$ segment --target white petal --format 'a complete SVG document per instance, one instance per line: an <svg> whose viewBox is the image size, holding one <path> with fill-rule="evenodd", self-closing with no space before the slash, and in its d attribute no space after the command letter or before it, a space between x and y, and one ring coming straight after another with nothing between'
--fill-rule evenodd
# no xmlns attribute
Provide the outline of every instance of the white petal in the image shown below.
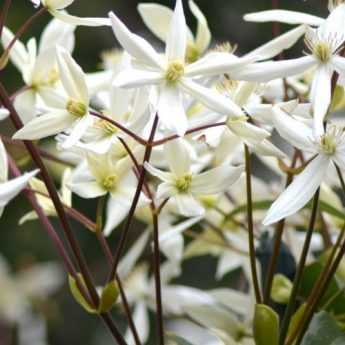
<svg viewBox="0 0 345 345"><path fill-rule="evenodd" d="M35 140L43 138L57 134L63 131L71 126L75 122L75 117L66 111L58 111L58 110L35 118L28 123L21 129L15 133L13 137L14 139L31 140Z"/></svg>
<svg viewBox="0 0 345 345"><path fill-rule="evenodd" d="M133 320L139 336L141 343L146 343L148 339L150 331L150 325L149 316L146 304L144 301L139 301L135 306L133 314ZM133 338L132 332L128 329L125 336L126 341L130 345L134 345L135 343L134 339Z"/></svg>
<svg viewBox="0 0 345 345"><path fill-rule="evenodd" d="M298 24L307 24L313 26L317 26L321 25L324 21L324 19L319 17L307 14L300 12L284 10L269 10L247 14L244 16L244 20L254 22L266 22L275 21L293 25Z"/></svg>
<svg viewBox="0 0 345 345"><path fill-rule="evenodd" d="M190 172L191 162L190 153L188 148L184 139L178 137L178 139L170 141L164 145L164 149L165 157L168 163L170 169L174 175L178 176L184 176L185 174Z"/></svg>
<svg viewBox="0 0 345 345"><path fill-rule="evenodd" d="M202 58L191 64L186 66L185 70L185 74L187 77L204 76L208 76L217 75L225 73L230 73L231 71L239 69L250 63L253 63L256 59L252 56L246 56L239 58L232 54L219 52L213 52L208 54Z"/></svg>
<svg viewBox="0 0 345 345"><path fill-rule="evenodd" d="M0 121L4 120L10 115L9 111L5 108L1 108L0 106Z"/></svg>
<svg viewBox="0 0 345 345"><path fill-rule="evenodd" d="M160 184L159 185L157 189L156 196L156 198L159 200L164 200L168 198L172 197L178 194L178 191L175 186L171 183L164 182Z"/></svg>
<svg viewBox="0 0 345 345"><path fill-rule="evenodd" d="M85 75L82 70L80 66L75 62L68 51L60 47L57 50L57 60L59 67L61 81L69 97L76 101L82 102L87 107L89 103L89 98Z"/></svg>
<svg viewBox="0 0 345 345"><path fill-rule="evenodd" d="M182 2L182 0L176 0L175 10L171 21L166 43L166 58L170 61L178 60L184 62L187 42L186 25L185 17Z"/></svg>
<svg viewBox="0 0 345 345"><path fill-rule="evenodd" d="M229 121L227 123L228 126L231 131L236 135L242 138L254 141L254 142L258 142L263 140L269 137L270 133L265 130L250 123L245 121L236 121L236 117L233 122Z"/></svg>
<svg viewBox="0 0 345 345"><path fill-rule="evenodd" d="M103 26L111 26L111 21L107 18L83 18L71 15L66 13L67 12L56 10L50 10L50 13L55 17L64 22L72 25L81 26L88 26L92 27Z"/></svg>
<svg viewBox="0 0 345 345"><path fill-rule="evenodd" d="M88 199L92 198L96 198L105 195L107 192L95 181L89 181L85 182L81 181L82 182L75 181L77 182L71 182L70 185L71 190L80 197Z"/></svg>
<svg viewBox="0 0 345 345"><path fill-rule="evenodd" d="M4 207L6 205L25 188L31 178L36 175L39 171L40 170L35 170L35 171L28 173L26 173L21 176L0 184L0 207Z"/></svg>
<svg viewBox="0 0 345 345"><path fill-rule="evenodd" d="M252 56L256 58L256 60L263 60L273 58L284 50L286 50L292 47L305 33L307 27L304 25L302 25L289 31L279 36L263 45L246 55L247 56Z"/></svg>
<svg viewBox="0 0 345 345"><path fill-rule="evenodd" d="M150 163L145 162L144 166L147 171L152 175L160 179L165 182L170 182L172 181L172 177L171 173L165 172L152 166Z"/></svg>
<svg viewBox="0 0 345 345"><path fill-rule="evenodd" d="M263 222L264 225L269 225L289 216L294 214L306 205L312 198L324 178L330 163L330 159L328 156L320 155L311 162L307 166L302 173L298 175L295 179L289 186L278 198L271 206Z"/></svg>
<svg viewBox="0 0 345 345"><path fill-rule="evenodd" d="M345 73L345 58L341 56L337 55L334 55L331 62L334 67L340 75L344 75Z"/></svg>
<svg viewBox="0 0 345 345"><path fill-rule="evenodd" d="M165 128L173 133L178 135L183 136L187 130L188 126L188 120L185 111L183 103L183 99L182 94L179 89L176 85L172 85L166 84L161 89L159 94L158 107L158 115Z"/></svg>
<svg viewBox="0 0 345 345"><path fill-rule="evenodd" d="M6 150L1 138L0 139L0 182L4 182L7 181L8 177L8 158Z"/></svg>
<svg viewBox="0 0 345 345"><path fill-rule="evenodd" d="M61 148L66 149L70 148L74 145L80 140L87 130L92 124L94 120L94 119L91 115L87 115L76 121L74 127L69 135L65 141L61 144Z"/></svg>
<svg viewBox="0 0 345 345"><path fill-rule="evenodd" d="M279 134L293 146L298 148L302 150L306 150L310 152L312 148L311 141L313 134L311 128L307 126L302 122L296 120L291 116L287 114L283 111L276 105L273 109L273 122L275 127Z"/></svg>
<svg viewBox="0 0 345 345"><path fill-rule="evenodd" d="M189 0L189 6L191 11L197 20L197 26L196 41L195 43L198 50L201 53L205 52L208 48L211 42L211 33L206 18L199 8L193 0Z"/></svg>
<svg viewBox="0 0 345 345"><path fill-rule="evenodd" d="M127 28L114 13L110 12L109 15L112 23L112 27L115 35L122 47L131 55L137 59L151 66L161 68L161 64L159 56L151 45L145 40L139 36L130 32Z"/></svg>
<svg viewBox="0 0 345 345"><path fill-rule="evenodd" d="M249 147L251 147L255 153L256 153L263 156L274 157L281 159L287 159L286 154L279 149L269 141L268 140L264 140L260 142L257 142L247 143Z"/></svg>
<svg viewBox="0 0 345 345"><path fill-rule="evenodd" d="M337 149L335 154L332 158L334 162L338 165L341 170L345 171L345 149L344 147L342 148Z"/></svg>
<svg viewBox="0 0 345 345"><path fill-rule="evenodd" d="M146 71L130 68L119 73L115 78L113 82L114 86L125 88L134 88L141 87L147 85L152 85L157 84L163 81L164 79L161 73L153 71Z"/></svg>
<svg viewBox="0 0 345 345"><path fill-rule="evenodd" d="M224 114L230 116L242 116L243 112L240 107L235 104L232 100L223 96L219 93L214 90L204 87L191 80L192 79L183 78L180 82L180 86L187 92L201 103L207 107L221 114Z"/></svg>
<svg viewBox="0 0 345 345"><path fill-rule="evenodd" d="M63 9L67 7L73 3L75 1L73 0L43 0L42 3L50 9Z"/></svg>
<svg viewBox="0 0 345 345"><path fill-rule="evenodd" d="M187 217L195 217L203 215L205 211L201 204L190 194L178 194L174 196L178 210L179 213Z"/></svg>
<svg viewBox="0 0 345 345"><path fill-rule="evenodd" d="M345 6L344 4L340 4L333 10L332 10L327 18L318 29L318 33L323 36L322 37L327 39L334 36L340 37L344 39L345 30L344 26L345 18Z"/></svg>
<svg viewBox="0 0 345 345"><path fill-rule="evenodd" d="M36 93L33 89L29 89L20 94L16 97L14 102L15 108L24 124L28 123L31 120L36 116Z"/></svg>
<svg viewBox="0 0 345 345"><path fill-rule="evenodd" d="M316 64L315 58L311 56L305 56L305 57L280 61L271 61L252 64L247 66L240 70L232 71L231 77L238 80L242 80L262 82L267 82L278 78L282 78L290 76L299 74L304 72Z"/></svg>
<svg viewBox="0 0 345 345"><path fill-rule="evenodd" d="M193 177L191 185L191 190L193 194L204 195L217 194L226 190L234 183L238 180L241 175L243 171L243 166L236 167L229 165L224 164L218 167L197 175Z"/></svg>
<svg viewBox="0 0 345 345"><path fill-rule="evenodd" d="M331 102L331 81L333 72L327 65L325 66L321 65L316 71L313 79L310 94L310 98L313 105L313 113L314 121L313 119L314 129L314 133L316 137L320 136L324 133L324 129L323 122L326 115Z"/></svg>
<svg viewBox="0 0 345 345"><path fill-rule="evenodd" d="M64 110L66 109L66 105L68 101L65 96L61 96L63 95L55 89L51 87L40 87L38 90L39 95L47 106L53 108Z"/></svg>

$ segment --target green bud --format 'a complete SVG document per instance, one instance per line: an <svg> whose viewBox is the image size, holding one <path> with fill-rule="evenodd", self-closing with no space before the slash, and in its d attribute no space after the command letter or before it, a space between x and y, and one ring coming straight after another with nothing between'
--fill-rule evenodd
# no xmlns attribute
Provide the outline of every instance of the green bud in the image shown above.
<svg viewBox="0 0 345 345"><path fill-rule="evenodd" d="M119 290L116 282L114 281L113 281L109 283L103 288L102 293L100 298L100 302L98 310L99 313L105 313L109 311L113 307L117 300L119 295Z"/></svg>
<svg viewBox="0 0 345 345"><path fill-rule="evenodd" d="M272 300L278 303L285 304L288 302L290 297L292 288L292 284L290 280L283 275L281 274L276 274L274 277L272 286L271 295Z"/></svg>
<svg viewBox="0 0 345 345"><path fill-rule="evenodd" d="M257 304L255 307L255 312L253 326L254 337L256 345L279 345L279 318L276 312L269 307L263 304Z"/></svg>

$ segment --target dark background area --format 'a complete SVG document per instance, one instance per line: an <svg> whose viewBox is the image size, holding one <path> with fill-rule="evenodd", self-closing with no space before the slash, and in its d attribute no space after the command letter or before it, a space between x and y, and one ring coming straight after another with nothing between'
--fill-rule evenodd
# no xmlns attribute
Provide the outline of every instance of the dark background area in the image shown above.
<svg viewBox="0 0 345 345"><path fill-rule="evenodd" d="M264 43L272 37L272 24L254 24L243 22L242 17L245 13L272 8L270 0L195 0L208 19L214 41L220 43L226 41L239 45L239 54L246 52ZM0 221L0 252L11 264L15 271L31 262L51 260L57 260L54 249L38 222L31 222L21 227L16 226L18 219L29 209L26 201L19 196L6 210ZM67 285L46 305L39 306L48 317L49 331L49 341L50 345L75 344L91 345L98 344L108 344L107 332L99 320L85 313L70 297ZM81 16L106 16L111 9L134 31L144 36L156 44L160 44L143 24L136 10L137 0L77 0L69 9L70 14ZM96 71L99 65L101 51L118 46L110 28L95 28L79 27L76 32L76 46L74 56L86 72ZM206 288L215 287L214 275L215 261L207 257L184 264L185 277L188 284ZM105 262L93 235L78 225L72 223L92 268L97 278L104 278ZM29 0L13 0L7 24L11 30L16 31L20 26L35 10ZM296 10L323 16L327 15L327 1L280 0L280 8ZM0 75L2 80L12 93L21 86L21 77L9 63L7 70ZM26 42L32 36L39 37L41 30L49 19L48 15L35 23L22 40ZM74 199L74 206L91 216L95 214L95 203ZM188 24L195 30L195 21L187 7L187 1L184 0ZM175 1L160 1L158 2L172 7ZM114 234L110 241L113 248L118 236ZM196 280L196 276L209 277L201 282ZM1 123L1 131L8 127L6 123ZM281 30L285 31L287 27L282 25ZM286 56L291 56L295 53L291 51Z"/></svg>

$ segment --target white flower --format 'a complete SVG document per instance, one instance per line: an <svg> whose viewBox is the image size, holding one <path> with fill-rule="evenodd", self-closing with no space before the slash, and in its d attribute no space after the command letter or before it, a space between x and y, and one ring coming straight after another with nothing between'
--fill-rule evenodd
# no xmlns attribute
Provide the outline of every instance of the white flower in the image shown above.
<svg viewBox="0 0 345 345"><path fill-rule="evenodd" d="M64 22L75 25L90 26L110 26L110 21L106 18L82 18L70 15L63 10L74 2L74 0L31 0L35 7L39 7L41 3L41 5L47 8L51 15Z"/></svg>
<svg viewBox="0 0 345 345"><path fill-rule="evenodd" d="M262 224L268 225L278 221L297 212L307 204L320 186L328 171L332 162L338 165L341 169L345 170L345 137L343 133L343 129L332 125L328 125L326 132L319 136L314 135L310 127L288 115L276 106L274 120L275 126L280 135L288 141L291 145L312 155L313 159L271 206Z"/></svg>
<svg viewBox="0 0 345 345"><path fill-rule="evenodd" d="M60 45L70 52L72 52L74 47L74 34L75 26L61 22L61 21L54 19L47 25L42 34L38 47L35 38L29 40L26 46L18 39L11 49L9 55L10 60L21 73L26 86L25 90L19 93L15 98L14 105L23 122L26 123L36 116L37 110L37 106L42 102L40 96L47 94L52 90L56 89L59 79L59 75L56 63L56 46ZM5 49L12 40L14 35L8 28L4 27L2 35L2 44Z"/></svg>
<svg viewBox="0 0 345 345"><path fill-rule="evenodd" d="M340 55L340 51L345 39L344 35L336 31L337 27L332 24L337 23L344 17L344 11L343 6L338 6L330 15L318 29L309 29L306 35L306 42L307 48L311 51L308 55L300 58L282 61L273 61L258 63L248 67L242 72L235 72L233 77L237 79L244 80L259 81L263 82L298 74L308 70L313 67L316 68L311 87L310 97L314 110L314 130L316 135L322 134L323 126L323 120L328 110L331 100L331 82L332 76L335 71L342 75L345 73L345 59Z"/></svg>
<svg viewBox="0 0 345 345"><path fill-rule="evenodd" d="M221 193L230 187L239 178L243 171L243 167L235 167L228 165L222 165L218 167L202 173L194 173L192 170L190 155L184 140L182 138L166 143L164 149L165 155L169 166L170 172L165 172L154 167L147 162L144 167L153 175L164 181L159 186L157 192L157 199L173 198L177 205L179 213L188 216L198 216L204 214L204 209L201 203L197 198L199 196Z"/></svg>
<svg viewBox="0 0 345 345"><path fill-rule="evenodd" d="M4 120L5 119L9 116L10 113L9 112L6 108L0 108L0 121Z"/></svg>
<svg viewBox="0 0 345 345"><path fill-rule="evenodd" d="M106 212L107 216L103 232L106 236L110 234L113 229L126 217L131 206L132 200L134 196L137 185L137 179L132 170L132 163L128 157L120 160L114 160L111 150L108 153L103 155L91 153L87 153L87 162L82 163L73 173L72 179L69 186L72 191L83 198L95 198L109 194L110 196L107 203ZM147 198L142 194L139 206L147 202Z"/></svg>
<svg viewBox="0 0 345 345"><path fill-rule="evenodd" d="M56 94L51 91L46 95L45 100L46 104L50 106L51 110L47 113L35 118L28 123L14 135L14 139L33 140L44 138L67 130L71 130L70 135L62 145L63 149L73 146L83 135L87 129L93 122L93 118L89 112L89 95L85 79L85 75L81 69L66 50L58 47L57 54L57 59L61 81L65 91L65 95Z"/></svg>
<svg viewBox="0 0 345 345"><path fill-rule="evenodd" d="M4 210L4 207L24 189L27 185L32 177L33 177L37 174L39 170L36 170L29 173L26 173L21 176L8 181L8 162L6 150L1 140L0 141L0 218Z"/></svg>

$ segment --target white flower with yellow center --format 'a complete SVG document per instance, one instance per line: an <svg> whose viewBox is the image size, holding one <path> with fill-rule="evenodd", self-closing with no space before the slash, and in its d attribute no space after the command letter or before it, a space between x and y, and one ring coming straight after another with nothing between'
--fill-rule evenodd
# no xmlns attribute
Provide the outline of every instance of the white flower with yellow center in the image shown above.
<svg viewBox="0 0 345 345"><path fill-rule="evenodd" d="M91 126L94 120L92 116L89 112L89 94L85 79L85 76L82 70L67 51L59 47L57 50L57 59L60 77L64 90L64 94L56 93L51 91L46 95L45 100L46 105L49 106L49 112L35 118L28 123L14 135L14 139L31 140L36 140L57 134L64 131L68 131L71 133L62 144L62 148L68 148L74 145L84 134L89 126Z"/></svg>
<svg viewBox="0 0 345 345"><path fill-rule="evenodd" d="M51 15L60 20L67 23L75 25L88 26L110 26L110 21L106 18L83 18L70 15L64 10L74 2L74 0L31 0L35 7L39 7L41 5L47 9Z"/></svg>
<svg viewBox="0 0 345 345"><path fill-rule="evenodd" d="M280 61L272 61L257 63L247 67L245 70L233 73L232 77L241 80L265 82L278 78L283 78L294 75L300 74L314 67L315 71L311 86L310 97L313 106L314 118L314 130L316 135L321 135L323 130L323 121L328 111L331 101L331 82L333 73L338 72L342 77L345 73L345 58L340 55L340 53L344 43L345 37L343 29L345 16L345 4L337 7L321 25L316 29L309 28L306 35L306 42L307 48L311 51L305 56L300 58ZM342 25L340 30L340 24Z"/></svg>
<svg viewBox="0 0 345 345"><path fill-rule="evenodd" d="M109 195L106 208L106 222L103 230L105 235L109 235L114 228L126 217L131 206L137 185L137 179L132 170L132 163L130 158L115 160L112 152L110 151L106 154L102 155L89 152L87 154L87 160L79 165L79 166L73 173L69 186L72 191L83 198L89 199ZM142 193L139 206L147 202L147 200Z"/></svg>
<svg viewBox="0 0 345 345"><path fill-rule="evenodd" d="M176 203L179 213L186 216L198 216L203 214L205 210L198 198L202 196L217 194L225 191L234 183L238 180L243 171L243 166L235 167L227 164L221 165L216 168L200 173L193 171L189 150L184 139L180 138L165 144L164 149L165 156L169 167L169 172L162 171L154 167L150 164L146 162L145 167L152 175L157 177L164 182L158 186L157 195L158 199L172 198Z"/></svg>
<svg viewBox="0 0 345 345"><path fill-rule="evenodd" d="M278 198L271 206L263 222L266 225L274 223L297 212L305 206L311 199L323 181L328 171L331 167L331 163L338 165L340 169L345 170L345 137L343 128L339 128L333 125L328 125L326 132L316 137L311 128L290 116L276 106L274 109L275 114L274 121L275 127L281 136L289 142L293 146L310 154L312 157L315 156L305 169L300 173L283 193Z"/></svg>

